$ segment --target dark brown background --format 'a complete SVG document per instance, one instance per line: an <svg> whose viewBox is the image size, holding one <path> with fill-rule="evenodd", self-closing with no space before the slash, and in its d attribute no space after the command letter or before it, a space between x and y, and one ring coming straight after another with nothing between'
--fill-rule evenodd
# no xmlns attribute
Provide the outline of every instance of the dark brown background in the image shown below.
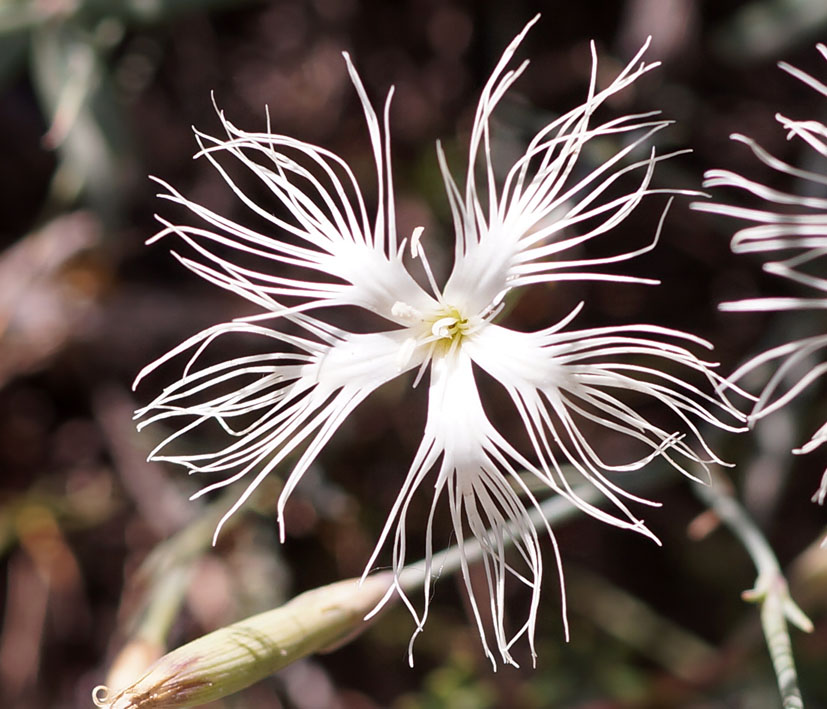
<svg viewBox="0 0 827 709"><path fill-rule="evenodd" d="M182 471L142 462L160 433L135 434L130 412L176 374L174 366L131 394L130 383L141 367L201 328L253 310L251 306L200 281L170 258L166 245L143 246L156 227L153 213L173 214L144 175L157 175L220 213L246 219L228 190L204 161L194 161L191 127L219 131L210 93L237 126L263 130L266 103L274 130L322 145L345 157L369 186L372 178L364 121L339 53L349 50L375 102L396 85L392 123L401 233L424 224L432 254L452 233L433 146L441 138L459 170L479 90L506 44L538 10L544 15L519 52L532 63L500 110L501 139L525 142L545 121L582 101L589 74L588 39L594 39L606 72L632 56L649 32L656 36L648 56L665 64L611 104L616 113L660 109L677 123L659 136L662 150L690 147L695 151L662 166L658 184L698 189L704 169L725 166L788 187L727 136L744 132L787 161L809 160L787 141L772 116L826 119L827 103L774 66L781 58L824 78L827 68L813 46L827 31L821 2L652 0L553 2L321 0L230 3L167 0L154 15L139 2L86 2L75 9L58 1L20 3L20 27L0 17L0 446L0 605L0 703L5 707L83 707L125 638L151 587L169 574L137 571L155 545L203 511L185 498L198 487ZM619 706L776 707L773 673L757 625L757 611L738 597L755 579L748 556L723 529L695 539L706 518L688 483L668 476L655 495L665 507L644 512L664 547L584 519L557 529L569 576L572 642L563 643L554 573L549 570L538 632L539 665L532 671L525 647L516 651L524 666L491 674L453 579L442 579L411 671L405 656L412 621L396 609L359 640L330 655L312 658L218 706L229 707L615 707ZM215 548L200 552L169 640L172 646L311 587L360 574L420 437L425 400L404 381L383 389L358 410L323 453L317 470L299 487L287 509L288 543L279 547L274 525L277 481ZM512 317L522 329L549 324L585 298L582 326L646 321L693 331L713 341L724 373L769 344L823 327L823 319L718 314L719 301L790 290L761 275L759 262L730 256L731 224L691 212L683 198L674 205L658 250L630 265L628 272L662 279L661 287L568 284L525 297ZM752 436L719 438L718 449L738 466L729 473L751 512L766 531L817 629L811 636L793 635L808 706L826 706L823 560L801 554L820 534L825 512L808 501L826 462L823 452L793 461L784 451L808 438L827 412L815 390ZM653 198L614 232L616 243L641 243L650 236L664 203ZM677 661L666 670L664 618L709 647L702 663L691 659L689 639L668 636ZM516 592L508 601L520 618L527 598ZM436 533L450 543L445 518Z"/></svg>

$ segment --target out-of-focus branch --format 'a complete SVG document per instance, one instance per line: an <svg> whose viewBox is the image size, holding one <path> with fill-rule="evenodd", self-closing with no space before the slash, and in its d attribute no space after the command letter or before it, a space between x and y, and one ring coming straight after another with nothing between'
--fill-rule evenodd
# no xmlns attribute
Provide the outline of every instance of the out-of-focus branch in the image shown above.
<svg viewBox="0 0 827 709"><path fill-rule="evenodd" d="M78 211L54 219L39 230L20 239L17 243L0 254L0 386L18 375L38 369L55 353L82 330L82 324L94 307L99 288L95 280L97 274L79 263L79 256L96 248L101 241L101 224L91 212Z"/></svg>
<svg viewBox="0 0 827 709"><path fill-rule="evenodd" d="M362 585L354 580L342 581L304 593L278 608L214 631L163 656L132 684L121 689L116 685L95 688L95 705L109 709L138 709L186 707L199 705L239 691L310 653L319 652L349 641L369 626L363 619L378 603L392 583L393 574L384 572L369 577ZM532 522L538 526L558 523L579 514L579 510L563 498L555 496L531 512ZM433 567L446 575L459 569L462 556L459 547L453 547L433 556ZM418 562L405 567L399 583L406 590L415 588L424 582L425 562ZM470 561L480 557L482 550L478 541L466 542L464 556ZM600 502L600 492L590 487L577 493L582 500L595 504ZM193 523L199 532L193 539L206 539L204 524Z"/></svg>

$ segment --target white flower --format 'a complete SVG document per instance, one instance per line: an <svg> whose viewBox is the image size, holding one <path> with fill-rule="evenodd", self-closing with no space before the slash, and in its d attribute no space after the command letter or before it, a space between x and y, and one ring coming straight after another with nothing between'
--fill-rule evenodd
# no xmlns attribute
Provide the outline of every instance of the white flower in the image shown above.
<svg viewBox="0 0 827 709"><path fill-rule="evenodd" d="M598 89L596 50L586 102L541 129L503 179L495 173L491 152L490 117L499 101L528 65L507 69L513 55L535 18L506 50L483 91L473 124L466 180L461 189L450 176L442 150L436 147L457 232L453 269L443 288L436 283L416 229L409 242L396 234L388 131L391 91L381 124L347 55L345 60L366 116L379 186L377 212L371 219L351 168L332 152L285 136L241 131L219 114L227 134L223 139L197 133L201 151L244 204L271 228L264 233L236 224L165 185L165 197L199 216L205 228L167 223L155 240L174 233L194 250L199 259L177 257L200 276L257 304L262 313L211 328L189 339L140 373L138 380L172 357L192 351L182 377L137 414L144 423L186 421L150 455L218 478L199 495L247 477L247 487L229 514L236 510L268 474L296 455L277 506L283 540L282 513L289 495L347 416L377 387L409 371L415 385L428 376L428 406L425 433L365 573L391 537L395 572L409 560L405 525L414 493L426 484L434 486L425 546L427 573L421 612L397 585L421 632L431 598L433 543L431 525L439 500L447 496L454 532L461 545L469 532L482 544L495 646L503 662L515 664L509 648L524 635L532 648L543 567L540 539L525 509L538 503L521 474L525 472L596 519L654 537L627 504L645 501L619 488L611 473L636 470L658 456L689 476L680 459L698 464L717 459L700 437L699 422L733 428L718 417L733 415L727 404L682 378L696 375L712 390L722 382L686 345L711 346L691 335L650 324L566 330L581 308L542 331L519 332L495 323L506 293L528 286L575 279L656 283L591 269L628 260L655 247L659 224L650 243L599 258L582 255L576 247L607 234L649 194L665 192L649 185L656 164L670 155L634 157L639 147L669 123L650 114L628 115L593 126L593 112L656 65L641 62L645 46L606 88ZM476 384L481 370L504 386L531 442L528 450L520 451L490 423ZM218 336L242 332L269 338L271 351L199 368L202 353ZM627 436L644 452L637 460L605 461L582 432L583 424ZM226 446L199 454L165 453L180 436L210 422L219 424L230 438ZM505 630L505 580L512 574L532 591L529 616L515 632ZM330 309L344 306L367 310L384 318L385 326L373 332L351 332L330 323ZM248 196L218 160L229 156L251 171L270 193L272 202L261 206ZM614 504L613 514L579 499L561 468L569 465ZM586 146L602 138L625 144L596 168L580 159ZM637 412L629 402L660 405L683 432L668 430ZM462 571L486 655L495 659L465 562ZM425 273L426 290L409 274L403 259L407 245ZM223 257L228 248L262 264L259 271ZM619 180L636 176L633 190L618 194ZM509 538L517 549L507 561L505 547ZM547 525L558 568L561 558ZM698 443L697 454L682 432Z"/></svg>
<svg viewBox="0 0 827 709"><path fill-rule="evenodd" d="M749 208L714 202L693 203L696 209L743 220L751 224L734 233L731 244L734 253L767 253L779 256L779 260L764 263L763 270L815 290L817 295L809 297L764 297L721 304L721 309L734 312L773 311L792 311L827 308L827 278L823 277L827 252L827 160L827 126L815 120L794 120L776 113L776 119L787 132L787 139L799 138L816 153L809 156L814 163L821 162L822 171L801 169L774 157L749 138L739 134L731 135L732 139L746 144L760 161L771 168L800 182L803 195L787 193L726 170L710 170L705 175L704 187L732 187L745 191L770 204L769 208ZM827 333L785 343L764 352L746 362L729 379L734 383L769 363L777 363L775 370L764 386L748 418L752 423L785 406L827 371L827 361L812 364L814 360L823 359L827 345ZM827 86L810 75L781 61L778 66L827 98ZM827 441L827 422L806 443L792 452L798 454L809 453ZM827 494L827 469L813 499L822 504ZM818 44L818 51L827 60L827 46Z"/></svg>

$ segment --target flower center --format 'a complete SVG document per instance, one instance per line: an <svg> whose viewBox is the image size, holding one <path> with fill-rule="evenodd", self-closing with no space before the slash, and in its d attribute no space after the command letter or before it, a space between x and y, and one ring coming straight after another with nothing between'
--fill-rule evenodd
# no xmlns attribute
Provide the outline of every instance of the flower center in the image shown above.
<svg viewBox="0 0 827 709"><path fill-rule="evenodd" d="M469 318L463 315L455 306L444 305L437 311L422 320L426 329L424 333L424 341L430 345L430 356L449 356L460 348L464 339L474 332L479 323L477 318Z"/></svg>
<svg viewBox="0 0 827 709"><path fill-rule="evenodd" d="M456 340L458 345L470 329L469 320L462 315L456 307L450 306L439 313L437 318L429 322L432 336L437 340L446 340L452 343Z"/></svg>
<svg viewBox="0 0 827 709"><path fill-rule="evenodd" d="M406 366L416 347L423 346L428 348L425 364L434 356L445 356L455 351L461 344L463 339L471 335L482 324L479 317L465 317L456 306L444 304L429 312L423 312L403 302L395 302L392 311L393 315L408 324L411 336L407 339L399 354L399 363L400 369Z"/></svg>

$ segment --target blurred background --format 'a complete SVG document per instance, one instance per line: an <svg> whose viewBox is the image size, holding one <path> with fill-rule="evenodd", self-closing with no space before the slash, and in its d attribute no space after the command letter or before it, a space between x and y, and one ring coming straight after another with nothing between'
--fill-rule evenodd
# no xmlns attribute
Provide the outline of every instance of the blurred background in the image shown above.
<svg viewBox="0 0 827 709"><path fill-rule="evenodd" d="M589 39L596 41L603 77L612 77L652 33L648 58L664 64L610 104L617 114L658 109L677 123L658 135L659 150L694 149L659 168L657 184L698 190L704 168L725 167L794 191L727 136L740 131L795 165L810 159L786 140L773 115L827 120L827 101L775 67L781 59L825 79L827 68L813 45L827 38L827 5L821 0L585 0L581 2L383 0L0 0L0 481L0 706L12 708L85 707L115 658L127 674L162 651L316 586L360 574L421 436L425 405L411 411L410 380L385 387L359 409L337 435L287 505L287 544L278 545L274 506L280 484L274 476L211 548L211 530L232 496L187 502L199 481L144 459L164 431L135 432L131 413L180 370L172 366L132 393L131 381L143 366L204 327L252 312L254 307L201 281L168 255L172 240L148 247L156 211L173 218L146 175L156 175L215 211L243 222L247 217L215 171L199 159L191 127L220 132L211 94L237 127L264 131L267 104L273 131L319 144L348 159L371 199L373 168L362 113L340 55L350 51L375 104L395 85L392 129L401 234L425 225L431 255L453 238L433 143L441 138L459 174L479 91L505 46L538 10L544 14L519 51L532 64L502 106L496 126L499 145L517 149L554 116L583 102L590 70ZM411 670L405 657L413 623L403 609L393 609L358 640L327 655L311 657L215 707L455 709L497 707L775 707L779 699L755 608L739 599L756 577L745 550L706 513L687 482L658 468L648 476L662 509L640 510L664 546L583 518L556 528L567 572L572 640L564 643L554 572L549 569L537 633L539 661L534 671L526 648L517 651L523 667L490 672L456 579L441 579ZM688 330L712 340L723 373L774 343L824 328L823 318L720 314L716 303L791 288L761 274L759 261L731 257L727 244L734 225L688 210L688 199L676 201L657 249L623 272L662 279L661 287L568 283L524 297L511 315L518 330L548 325L585 299L580 326L646 322ZM826 514L809 500L825 467L824 453L794 459L789 455L827 416L823 392L815 389L748 436L719 438L718 451L738 466L725 473L779 555L797 599L816 624L814 634L792 636L805 698L811 707L827 706L826 560L816 548ZM597 250L650 239L665 203L651 198ZM516 592L508 601L522 618L528 597ZM449 545L448 520L439 520L435 538Z"/></svg>

